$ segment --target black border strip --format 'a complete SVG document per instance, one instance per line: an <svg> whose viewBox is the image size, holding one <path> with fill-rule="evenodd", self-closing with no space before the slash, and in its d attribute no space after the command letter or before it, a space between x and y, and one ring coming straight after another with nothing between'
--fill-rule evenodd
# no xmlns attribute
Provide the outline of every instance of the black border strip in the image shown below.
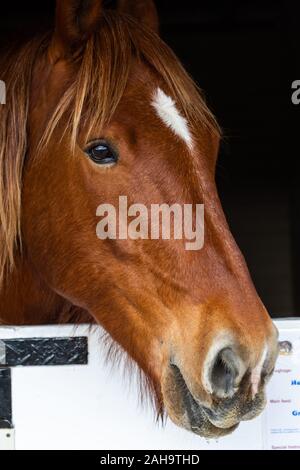
<svg viewBox="0 0 300 470"><path fill-rule="evenodd" d="M0 366L16 367L17 366L50 366L73 365L86 365L88 362L88 337L54 337L55 338L10 339L0 340L2 347L2 354L0 360ZM5 347L5 354L3 354L3 344Z"/></svg>
<svg viewBox="0 0 300 470"><path fill-rule="evenodd" d="M11 391L11 370L8 368L0 368L0 429L12 429L12 398Z"/></svg>

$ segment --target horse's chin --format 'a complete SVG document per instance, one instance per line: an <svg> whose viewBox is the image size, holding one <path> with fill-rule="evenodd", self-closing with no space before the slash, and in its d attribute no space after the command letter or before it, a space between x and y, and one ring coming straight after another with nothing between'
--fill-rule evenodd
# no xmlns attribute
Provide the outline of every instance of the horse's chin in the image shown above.
<svg viewBox="0 0 300 470"><path fill-rule="evenodd" d="M168 413L171 419L176 425L181 427L201 437L208 439L217 439L225 436L230 434L236 430L239 425L239 422L235 425L228 428L221 428L214 425L209 419L206 415L202 407L199 404L193 415L187 412L185 414L180 416L169 410Z"/></svg>
<svg viewBox="0 0 300 470"><path fill-rule="evenodd" d="M202 409L199 406L199 412L197 415L197 424L187 424L185 420L179 421L171 417L172 421L179 426L194 433L195 434L207 439L217 439L225 436L230 434L238 428L239 423L229 428L220 428L211 423L208 418L204 416ZM199 415L200 413L203 417L202 421L199 420Z"/></svg>

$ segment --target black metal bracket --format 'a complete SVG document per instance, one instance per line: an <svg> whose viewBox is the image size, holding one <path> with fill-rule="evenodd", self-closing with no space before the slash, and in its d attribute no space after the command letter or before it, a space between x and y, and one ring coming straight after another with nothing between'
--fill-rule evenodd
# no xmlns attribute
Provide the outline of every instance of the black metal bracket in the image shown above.
<svg viewBox="0 0 300 470"><path fill-rule="evenodd" d="M13 428L12 410L12 404L11 367L26 366L50 366L83 365L88 364L88 337L57 337L55 338L10 339L0 340L0 429L9 429Z"/></svg>

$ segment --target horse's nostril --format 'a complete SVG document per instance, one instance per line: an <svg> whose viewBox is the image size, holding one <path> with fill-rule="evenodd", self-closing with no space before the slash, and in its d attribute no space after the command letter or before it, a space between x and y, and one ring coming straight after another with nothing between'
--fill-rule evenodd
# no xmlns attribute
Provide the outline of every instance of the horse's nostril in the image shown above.
<svg viewBox="0 0 300 470"><path fill-rule="evenodd" d="M223 348L218 354L211 370L211 383L212 389L215 394L220 397L224 397L229 396L233 394L235 390L235 380L239 374L237 362L234 352L229 348Z"/></svg>

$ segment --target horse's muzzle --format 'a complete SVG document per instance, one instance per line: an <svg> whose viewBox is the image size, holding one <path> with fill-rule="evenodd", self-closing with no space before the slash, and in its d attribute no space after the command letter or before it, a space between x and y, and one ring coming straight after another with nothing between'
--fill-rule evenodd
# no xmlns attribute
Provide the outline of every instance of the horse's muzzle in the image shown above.
<svg viewBox="0 0 300 470"><path fill-rule="evenodd" d="M163 386L163 394L165 403L169 416L177 425L193 432L205 438L216 438L227 435L235 430L238 424L232 426L228 428L222 428L215 426L209 417L208 408L200 404L193 396L189 390L183 377L178 367L174 365L171 365L164 379Z"/></svg>
<svg viewBox="0 0 300 470"><path fill-rule="evenodd" d="M237 392L231 396L224 398L212 396L212 403L209 407L191 393L180 370L176 365L170 364L163 380L163 394L165 403L169 416L176 424L201 436L207 438L218 438L231 433L236 429L241 421L252 419L259 415L264 408L266 403L264 388L264 381L262 380L258 391L253 398L250 383L250 375L245 375L241 383Z"/></svg>

